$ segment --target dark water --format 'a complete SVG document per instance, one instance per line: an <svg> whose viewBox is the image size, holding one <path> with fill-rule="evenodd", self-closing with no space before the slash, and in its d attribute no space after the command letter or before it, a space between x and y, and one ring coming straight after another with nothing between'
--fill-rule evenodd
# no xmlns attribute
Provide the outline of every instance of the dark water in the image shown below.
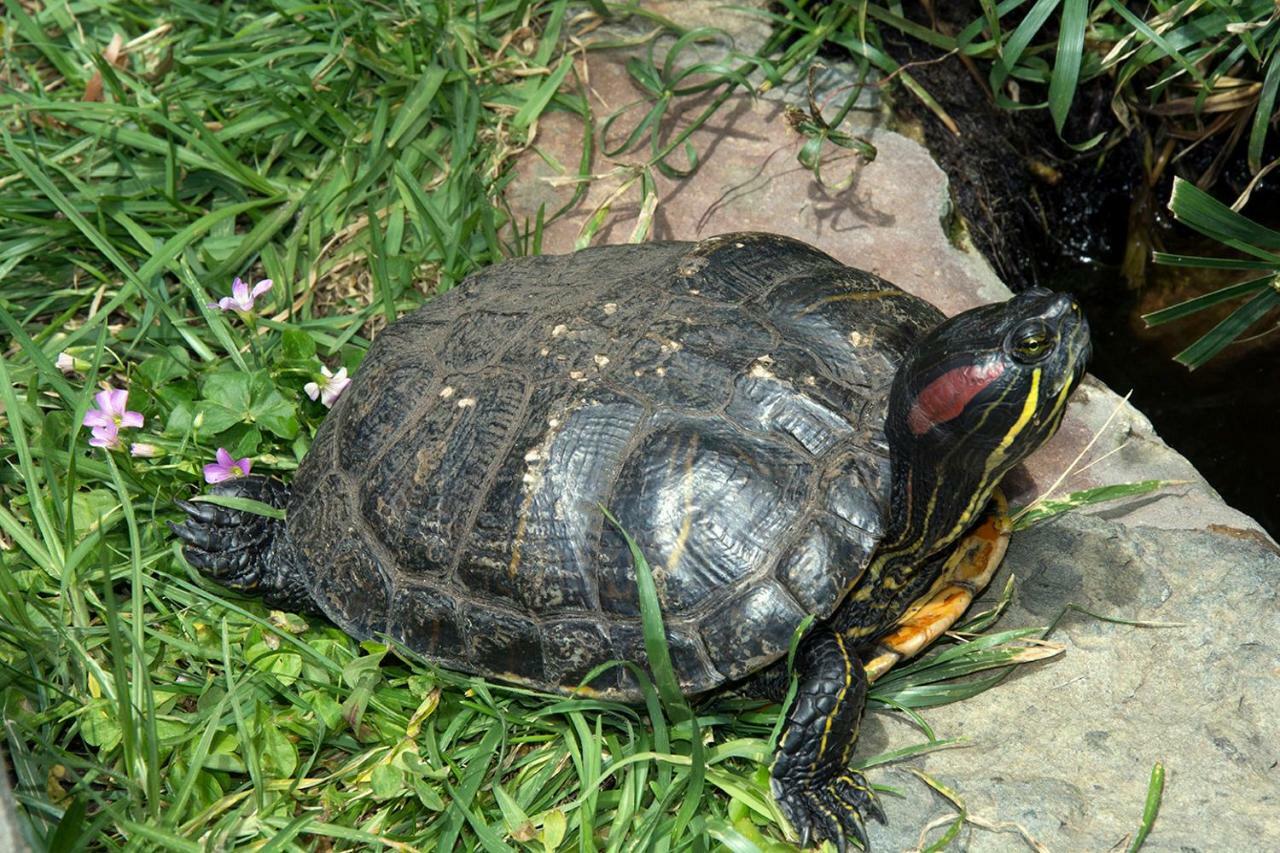
<svg viewBox="0 0 1280 853"><path fill-rule="evenodd" d="M1150 419L1163 440L1189 459L1229 504L1256 518L1274 537L1280 538L1280 375L1280 316L1268 316L1247 333L1257 339L1232 345L1206 365L1192 372L1171 359L1242 302L1238 301L1184 320L1147 330L1140 315L1242 279L1216 271L1180 270L1164 267L1150 267L1139 289L1128 287L1116 266L1081 261L1062 264L1053 276L1052 286L1075 292L1085 307L1094 335L1094 359L1090 370L1120 395L1132 390L1131 402ZM1223 254L1197 246L1195 254Z"/></svg>

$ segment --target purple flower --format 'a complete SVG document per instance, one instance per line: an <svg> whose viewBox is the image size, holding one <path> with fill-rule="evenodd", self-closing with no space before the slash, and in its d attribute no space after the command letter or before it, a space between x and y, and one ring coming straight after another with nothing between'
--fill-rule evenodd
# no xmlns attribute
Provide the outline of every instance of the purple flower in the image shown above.
<svg viewBox="0 0 1280 853"><path fill-rule="evenodd" d="M89 441L89 445L108 449L117 449L121 446L119 438L119 429L115 423L99 424L92 428L92 436Z"/></svg>
<svg viewBox="0 0 1280 853"><path fill-rule="evenodd" d="M83 425L92 428L92 437L89 442L92 446L114 449L120 448L119 434L120 428L141 428L145 422L142 414L127 409L127 390L108 387L94 396L97 408L87 411L83 420Z"/></svg>
<svg viewBox="0 0 1280 853"><path fill-rule="evenodd" d="M336 374L332 373L327 366L321 366L321 376L318 381L307 383L304 387L304 391L311 400L319 399L325 407L331 408L352 380L347 375L347 371L345 367L340 368Z"/></svg>
<svg viewBox="0 0 1280 853"><path fill-rule="evenodd" d="M230 453L224 448L218 448L216 455L217 462L203 465L204 478L207 483L214 484L238 477L249 475L251 467L251 459L247 457L237 460L233 460Z"/></svg>
<svg viewBox="0 0 1280 853"><path fill-rule="evenodd" d="M241 313L251 312L257 297L269 291L273 287L273 283L270 279L259 281L251 287L238 277L233 280L232 291L232 296L222 298L215 303L209 303L209 307L217 307L224 311L235 311Z"/></svg>
<svg viewBox="0 0 1280 853"><path fill-rule="evenodd" d="M130 447L130 455L135 457L152 458L160 455L160 449L153 444L141 442L133 442Z"/></svg>

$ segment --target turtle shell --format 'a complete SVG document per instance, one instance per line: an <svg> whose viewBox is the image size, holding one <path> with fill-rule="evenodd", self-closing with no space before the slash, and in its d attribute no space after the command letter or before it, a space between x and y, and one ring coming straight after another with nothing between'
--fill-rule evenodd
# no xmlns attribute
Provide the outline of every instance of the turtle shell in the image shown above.
<svg viewBox="0 0 1280 853"><path fill-rule="evenodd" d="M937 309L874 275L851 268L802 243L773 235L733 234L696 243L666 242L592 248L570 255L518 259L484 270L381 332L352 384L325 420L293 483L286 528L320 605L335 623L357 636L389 635L445 667L552 689L575 689L590 670L612 659L646 662L634 572L627 544L601 511L607 507L639 545L654 573L678 679L687 693L703 692L764 667L785 653L795 630L808 615L825 619L871 558L883 529L890 484L883 426L890 381L910 344L942 318ZM605 696L636 698L636 685L624 668L614 666L588 685Z"/></svg>

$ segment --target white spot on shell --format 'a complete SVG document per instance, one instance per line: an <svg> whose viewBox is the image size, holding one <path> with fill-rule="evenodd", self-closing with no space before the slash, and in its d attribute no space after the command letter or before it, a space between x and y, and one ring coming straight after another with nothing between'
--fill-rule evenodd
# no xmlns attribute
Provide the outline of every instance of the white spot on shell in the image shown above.
<svg viewBox="0 0 1280 853"><path fill-rule="evenodd" d="M569 376L572 380L577 381L585 381L586 377L584 372L579 370L569 371Z"/></svg>
<svg viewBox="0 0 1280 853"><path fill-rule="evenodd" d="M855 347L863 347L872 344L872 335L865 335L855 329L849 333L849 342Z"/></svg>
<svg viewBox="0 0 1280 853"><path fill-rule="evenodd" d="M675 352L680 350L683 346L677 341L673 340L669 340L662 343L660 347L663 352Z"/></svg>
<svg viewBox="0 0 1280 853"><path fill-rule="evenodd" d="M564 334L569 330L566 324L558 324L552 329L551 333L552 337L558 337Z"/></svg>
<svg viewBox="0 0 1280 853"><path fill-rule="evenodd" d="M439 391L439 396L443 399L448 399L454 394L455 390L452 386L446 386Z"/></svg>
<svg viewBox="0 0 1280 853"><path fill-rule="evenodd" d="M474 407L477 403L476 398L466 397L458 400L456 405L460 408L467 408Z"/></svg>
<svg viewBox="0 0 1280 853"><path fill-rule="evenodd" d="M641 369L637 369L633 371L634 376L639 377L643 375L644 371Z"/></svg>
<svg viewBox="0 0 1280 853"><path fill-rule="evenodd" d="M555 417L548 418L548 426L554 429L558 427L561 423L559 419Z"/></svg>
<svg viewBox="0 0 1280 853"><path fill-rule="evenodd" d="M735 242L735 248L744 248L744 243L740 242Z"/></svg>
<svg viewBox="0 0 1280 853"><path fill-rule="evenodd" d="M655 369L655 374L661 377L666 376L666 368L660 366Z"/></svg>
<svg viewBox="0 0 1280 853"><path fill-rule="evenodd" d="M749 375L754 378L765 379L776 379L775 375L760 361L755 361L749 371Z"/></svg>
<svg viewBox="0 0 1280 853"><path fill-rule="evenodd" d="M544 357L550 354L549 348L544 347L540 349L539 354Z"/></svg>
<svg viewBox="0 0 1280 853"><path fill-rule="evenodd" d="M816 377L812 375L804 377L804 383L809 386L816 386Z"/></svg>
<svg viewBox="0 0 1280 853"><path fill-rule="evenodd" d="M700 291L701 290L692 288L687 291L691 295L700 295Z"/></svg>
<svg viewBox="0 0 1280 853"><path fill-rule="evenodd" d="M615 303L610 302L603 305L603 312L606 316L610 316L616 313L618 305Z"/></svg>
<svg viewBox="0 0 1280 853"><path fill-rule="evenodd" d="M537 462L542 458L539 449L535 448L525 454L524 461L529 462Z"/></svg>
<svg viewBox="0 0 1280 853"><path fill-rule="evenodd" d="M595 355L593 360L598 367L602 368L606 366L610 363L610 359L606 356L602 355Z"/></svg>

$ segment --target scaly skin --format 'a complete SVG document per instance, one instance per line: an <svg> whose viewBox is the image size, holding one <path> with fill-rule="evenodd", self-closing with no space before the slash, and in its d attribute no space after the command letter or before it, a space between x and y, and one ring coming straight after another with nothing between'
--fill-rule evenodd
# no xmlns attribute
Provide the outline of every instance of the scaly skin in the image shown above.
<svg viewBox="0 0 1280 853"><path fill-rule="evenodd" d="M169 523L171 530L186 543L184 553L188 562L206 576L229 588L260 596L273 608L298 612L319 612L310 592L310 576L291 559L282 521L240 510L236 510L205 502L177 501L189 517L180 524ZM289 489L277 481L257 475L232 479L214 486L209 494L253 499L281 509L288 504Z"/></svg>
<svg viewBox="0 0 1280 853"><path fill-rule="evenodd" d="M852 836L865 850L868 846L864 825L865 818L885 819L874 793L862 775L847 769L849 755L857 736L867 686L896 663L919 652L954 624L974 597L989 583L1004 555L1011 527L1005 499L997 490L986 517L955 545L947 560L936 560L922 575L938 574L930 587L877 642L869 643L855 631L847 637L822 625L804 641L795 665L803 676L772 771L774 795L804 845L814 838L830 838L842 852ZM778 698L778 685L785 692L785 673L769 670L761 676L770 677L773 698Z"/></svg>

